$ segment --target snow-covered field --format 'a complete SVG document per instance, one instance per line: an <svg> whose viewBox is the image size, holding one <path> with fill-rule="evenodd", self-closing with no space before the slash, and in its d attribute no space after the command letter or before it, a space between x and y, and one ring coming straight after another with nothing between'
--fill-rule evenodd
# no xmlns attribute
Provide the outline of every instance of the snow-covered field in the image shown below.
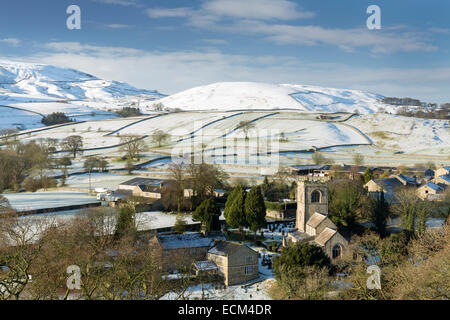
<svg viewBox="0 0 450 320"><path fill-rule="evenodd" d="M87 193L58 191L59 192L46 192L26 193L2 194L9 200L11 207L19 211L43 209L69 206L99 202L96 198L88 195Z"/></svg>
<svg viewBox="0 0 450 320"><path fill-rule="evenodd" d="M448 120L425 119L415 118L384 114L372 114L370 115L364 115L351 118L347 123L356 127L365 133L378 146L399 151L403 151L407 153L425 154L450 155L450 124Z"/></svg>
<svg viewBox="0 0 450 320"><path fill-rule="evenodd" d="M192 110L217 110L221 111L238 110L262 110L291 109L306 112L352 112L356 110L361 113L375 113L381 108L391 111L395 110L395 107L378 102L384 96L355 90L349 90L290 84L282 84L278 85L272 84L249 82L223 82L197 87L161 99L154 103L161 103L166 107L173 109Z"/></svg>
<svg viewBox="0 0 450 320"><path fill-rule="evenodd" d="M54 112L62 112L79 121L107 119L117 117L112 113L106 110L120 109L125 106L139 106L141 102L152 101L166 96L154 90L137 89L125 83L115 81L103 80L89 74L75 70L46 65L5 61L0 61L0 106L10 106L32 111L44 115ZM1 126L5 128L18 127L31 129L39 126L35 120L24 119L20 112L15 112L8 125L0 122Z"/></svg>
<svg viewBox="0 0 450 320"><path fill-rule="evenodd" d="M417 163L422 161L448 162L447 156L450 152L450 129L448 121L410 118L377 112L382 108L386 111L395 113L397 107L380 103L381 95L352 90L326 88L287 84L279 85L245 82L218 83L190 89L168 97L162 95L155 91L140 90L123 83L103 80L79 71L38 64L15 63L0 61L0 128L34 129L43 126L40 122L42 116L57 111L66 112L70 117L87 122L46 128L41 131L30 130L22 131L20 139L25 142L41 138L63 139L74 134L83 137L84 149L90 149L83 156L98 155L107 157L124 155L117 149L122 135L134 135L143 137L146 144L161 155L198 153L202 149L207 161L221 164L237 154L237 164L255 164L247 161L248 155L274 153L281 151L280 161L285 165L311 162L311 153L289 155L285 152L304 152L316 148L323 149L328 157L335 161L349 163L354 153L358 152L364 155L366 163L376 165ZM148 114L140 117L120 118L105 110L138 105ZM161 148L157 147L151 136L157 129L171 135ZM249 139L245 139L244 130L236 128L243 122L250 122L253 127L248 130ZM320 113L333 113L333 119L318 121ZM166 163L150 165L149 169L165 170ZM151 106L161 102L165 110L156 112ZM271 160L263 159L259 164L270 164ZM361 112L347 120L351 112ZM167 112L181 109L185 112Z"/></svg>

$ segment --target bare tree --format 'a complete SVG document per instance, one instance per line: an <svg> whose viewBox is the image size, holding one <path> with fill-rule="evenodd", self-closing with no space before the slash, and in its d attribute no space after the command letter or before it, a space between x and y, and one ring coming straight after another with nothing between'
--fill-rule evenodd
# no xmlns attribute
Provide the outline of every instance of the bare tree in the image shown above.
<svg viewBox="0 0 450 320"><path fill-rule="evenodd" d="M185 182L186 168L184 164L182 163L170 163L169 166L168 171L169 169L171 179L174 181L174 191L177 204L177 212L180 212L183 200L184 194Z"/></svg>
<svg viewBox="0 0 450 320"><path fill-rule="evenodd" d="M9 143L9 139L14 137L17 134L18 130L16 129L9 128L7 129L0 129L0 139L2 139L4 144L8 144Z"/></svg>
<svg viewBox="0 0 450 320"><path fill-rule="evenodd" d="M82 153L83 145L83 140L81 136L79 136L73 135L75 136L70 136L66 138L61 142L61 146L64 151L69 152L73 154L73 158L75 159L78 153Z"/></svg>
<svg viewBox="0 0 450 320"><path fill-rule="evenodd" d="M364 156L358 153L355 153L353 157L353 161L354 165L359 167L363 165L364 161Z"/></svg>
<svg viewBox="0 0 450 320"><path fill-rule="evenodd" d="M255 124L251 121L240 121L236 129L240 129L244 132L245 136L245 139L248 139L248 134L249 130L255 127Z"/></svg>
<svg viewBox="0 0 450 320"><path fill-rule="evenodd" d="M169 134L164 132L165 131L160 130L156 130L153 134L152 137L152 141L156 143L157 143L158 147L162 147L161 146L163 142L168 140L170 136Z"/></svg>
<svg viewBox="0 0 450 320"><path fill-rule="evenodd" d="M139 159L140 157L140 153L144 151L147 147L143 140L138 136L123 136L125 137L121 137L120 142L121 146L120 147L120 151L125 152L128 159Z"/></svg>

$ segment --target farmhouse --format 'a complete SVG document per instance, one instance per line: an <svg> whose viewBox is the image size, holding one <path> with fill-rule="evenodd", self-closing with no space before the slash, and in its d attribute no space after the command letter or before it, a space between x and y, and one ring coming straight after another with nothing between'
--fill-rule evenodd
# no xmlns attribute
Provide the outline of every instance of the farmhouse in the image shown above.
<svg viewBox="0 0 450 320"><path fill-rule="evenodd" d="M420 199L425 200L425 199L430 200L439 200L442 193L445 189L445 185L440 184L436 184L432 182L429 182L424 185L418 188L417 190L417 194Z"/></svg>
<svg viewBox="0 0 450 320"><path fill-rule="evenodd" d="M291 243L302 242L308 242L320 246L329 257L333 260L340 259L348 247L348 241L337 231L337 227L328 217L328 188L326 183L322 182L299 181L297 192L297 209L296 226L297 230L288 233L282 242L286 246Z"/></svg>
<svg viewBox="0 0 450 320"><path fill-rule="evenodd" d="M257 252L245 245L226 241L216 241L213 247L208 251L207 256L208 260L213 262L219 267L219 274L224 277L224 281L227 286L245 282L258 278L259 274L258 264L259 256Z"/></svg>
<svg viewBox="0 0 450 320"><path fill-rule="evenodd" d="M401 174L397 175L393 175L388 178L380 179L372 179L363 186L371 193L383 192L386 194L386 198L392 198L397 189L403 187L408 186L412 186L416 187L418 184L415 178L406 176Z"/></svg>
<svg viewBox="0 0 450 320"><path fill-rule="evenodd" d="M440 184L448 186L450 185L450 166L445 166L441 168L440 168L435 171L435 177L432 181L436 184Z"/></svg>
<svg viewBox="0 0 450 320"><path fill-rule="evenodd" d="M166 182L162 180L157 179L143 178L134 178L134 179L121 183L118 187L118 191L126 191L131 192L131 195L139 197L149 198L156 199L161 199L161 194L162 188Z"/></svg>
<svg viewBox="0 0 450 320"><path fill-rule="evenodd" d="M291 166L286 169L290 174L302 176L328 176L330 172L330 166L328 165L293 165L295 166Z"/></svg>

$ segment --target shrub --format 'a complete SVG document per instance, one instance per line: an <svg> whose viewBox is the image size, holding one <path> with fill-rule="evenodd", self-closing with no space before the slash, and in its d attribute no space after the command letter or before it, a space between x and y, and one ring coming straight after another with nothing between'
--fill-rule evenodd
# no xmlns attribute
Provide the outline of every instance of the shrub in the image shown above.
<svg viewBox="0 0 450 320"><path fill-rule="evenodd" d="M54 113L53 113L44 117L41 121L44 125L48 126L66 123L72 122L74 120L72 120L62 112L56 112Z"/></svg>
<svg viewBox="0 0 450 320"><path fill-rule="evenodd" d="M115 112L117 114L122 117L131 117L138 116L142 115L139 108L127 107L123 107L123 109Z"/></svg>

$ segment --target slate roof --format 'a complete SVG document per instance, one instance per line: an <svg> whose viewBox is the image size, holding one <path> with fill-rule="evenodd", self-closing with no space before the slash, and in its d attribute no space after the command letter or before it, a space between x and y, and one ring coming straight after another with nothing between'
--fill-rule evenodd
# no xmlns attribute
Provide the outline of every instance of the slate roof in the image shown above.
<svg viewBox="0 0 450 320"><path fill-rule="evenodd" d="M429 182L425 185L427 186L436 191L436 192L441 190L444 189L440 186L432 182Z"/></svg>
<svg viewBox="0 0 450 320"><path fill-rule="evenodd" d="M200 271L216 270L218 268L215 262L210 260L205 260L207 261L195 261L193 264L196 269Z"/></svg>
<svg viewBox="0 0 450 320"><path fill-rule="evenodd" d="M331 229L327 227L327 228L324 229L320 235L315 238L315 242L319 244L320 246L324 246L337 232L336 230Z"/></svg>
<svg viewBox="0 0 450 320"><path fill-rule="evenodd" d="M305 232L300 232L299 230L295 230L295 231L288 232L288 233L299 241L307 240L312 238L314 237L310 235Z"/></svg>
<svg viewBox="0 0 450 320"><path fill-rule="evenodd" d="M384 189L389 189L398 187L404 185L396 178L387 178L383 179L375 179L373 180L376 184L380 186Z"/></svg>
<svg viewBox="0 0 450 320"><path fill-rule="evenodd" d="M317 228L320 224L321 223L327 218L326 215L325 215L315 212L307 222L307 225L311 226L313 228Z"/></svg>
<svg viewBox="0 0 450 320"><path fill-rule="evenodd" d="M154 186L159 187L163 181L163 180L158 179L144 178L138 177L122 183L120 183L120 185L131 186Z"/></svg>
<svg viewBox="0 0 450 320"><path fill-rule="evenodd" d="M173 249L192 248L205 247L209 247L213 244L214 240L210 237L206 237L201 233L188 233L184 234L180 234L160 235L156 236L158 241L163 248L164 249Z"/></svg>
<svg viewBox="0 0 450 320"><path fill-rule="evenodd" d="M290 168L301 171L308 170L328 170L330 169L330 165L294 165L290 167Z"/></svg>
<svg viewBox="0 0 450 320"><path fill-rule="evenodd" d="M216 241L214 245L208 252L209 253L224 256L228 256L232 254L242 246L244 245L236 243L235 243L228 241Z"/></svg>
<svg viewBox="0 0 450 320"><path fill-rule="evenodd" d="M396 176L399 180L403 181L408 184L417 184L416 179L412 177L406 176L402 174L400 174Z"/></svg>
<svg viewBox="0 0 450 320"><path fill-rule="evenodd" d="M444 180L449 183L450 183L450 174L446 174L448 175L442 175L438 177L442 179Z"/></svg>

